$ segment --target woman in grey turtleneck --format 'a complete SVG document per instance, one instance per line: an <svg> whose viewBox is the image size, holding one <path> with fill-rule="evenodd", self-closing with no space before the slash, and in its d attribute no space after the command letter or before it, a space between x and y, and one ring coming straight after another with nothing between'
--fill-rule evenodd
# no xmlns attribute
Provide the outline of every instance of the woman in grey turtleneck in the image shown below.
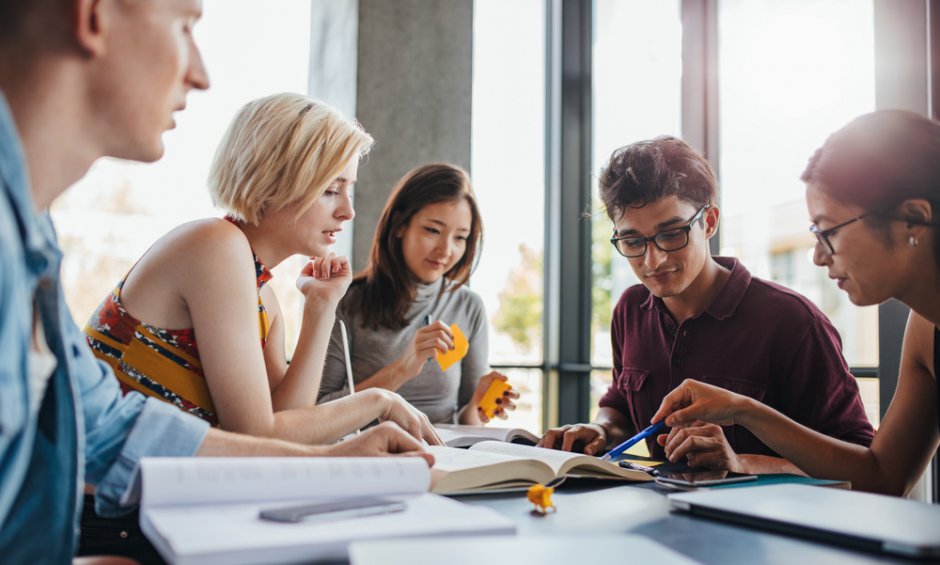
<svg viewBox="0 0 940 565"><path fill-rule="evenodd" d="M488 368L487 318L481 298L466 286L484 232L468 176L461 168L445 164L429 164L410 171L399 181L386 204L373 239L369 265L356 276L337 309L337 321L330 342L319 395L320 403L349 394L339 321L347 326L352 367L356 390L378 387L397 392L436 423L480 424L489 421L476 407L491 381L507 377ZM460 361L444 371L429 358L454 346L450 325L456 323L470 342L469 353ZM505 411L514 409L515 392L506 392L495 415L505 419Z"/></svg>

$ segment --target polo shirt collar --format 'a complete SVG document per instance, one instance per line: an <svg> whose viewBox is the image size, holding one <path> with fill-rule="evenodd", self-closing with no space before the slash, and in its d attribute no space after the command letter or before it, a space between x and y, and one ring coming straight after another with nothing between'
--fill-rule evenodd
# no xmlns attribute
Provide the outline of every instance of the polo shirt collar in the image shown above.
<svg viewBox="0 0 940 565"><path fill-rule="evenodd" d="M734 257L714 257L715 262L731 271L729 278L715 299L704 312L719 320L731 317L740 303L743 299L752 278L750 272Z"/></svg>
<svg viewBox="0 0 940 565"><path fill-rule="evenodd" d="M752 278L749 272L736 258L716 256L712 258L720 265L730 270L730 276L714 301L705 309L705 313L720 321L732 316L740 303L743 299ZM662 300L650 293L640 306L645 310L650 310L654 307L663 312L668 314L668 310Z"/></svg>

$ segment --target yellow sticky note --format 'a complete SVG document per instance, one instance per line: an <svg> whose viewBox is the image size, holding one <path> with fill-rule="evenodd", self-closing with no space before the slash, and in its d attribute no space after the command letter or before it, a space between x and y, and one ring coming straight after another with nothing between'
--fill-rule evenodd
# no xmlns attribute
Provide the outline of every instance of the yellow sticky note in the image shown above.
<svg viewBox="0 0 940 565"><path fill-rule="evenodd" d="M454 349L448 351L444 353L437 351L436 358L438 363L442 371L445 371L466 356L469 350L469 343L466 337L456 323L450 326L454 339Z"/></svg>
<svg viewBox="0 0 940 565"><path fill-rule="evenodd" d="M504 392L512 388L509 383L499 379L493 379L485 392L478 405L482 410L486 417L492 419L498 407L496 400L502 398Z"/></svg>

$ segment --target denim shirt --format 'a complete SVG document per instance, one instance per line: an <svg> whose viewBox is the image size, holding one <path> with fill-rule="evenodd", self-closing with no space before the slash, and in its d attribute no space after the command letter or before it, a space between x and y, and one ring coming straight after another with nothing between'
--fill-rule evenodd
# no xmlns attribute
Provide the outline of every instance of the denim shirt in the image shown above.
<svg viewBox="0 0 940 565"><path fill-rule="evenodd" d="M122 496L136 504L136 495L128 491L141 456L192 456L203 441L209 425L169 404L133 393L123 397L109 366L95 359L70 314L59 282L61 256L49 214L37 212L28 185L23 152L6 100L0 91L0 560L10 563L69 563L75 550L83 483L96 486L96 507L101 515L115 516L130 510L120 506ZM28 362L35 303L47 343L58 362L36 410L31 410Z"/></svg>

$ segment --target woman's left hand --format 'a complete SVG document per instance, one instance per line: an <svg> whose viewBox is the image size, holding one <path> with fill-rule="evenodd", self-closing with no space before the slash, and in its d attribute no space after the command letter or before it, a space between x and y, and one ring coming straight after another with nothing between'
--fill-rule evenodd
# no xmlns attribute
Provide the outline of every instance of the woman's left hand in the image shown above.
<svg viewBox="0 0 940 565"><path fill-rule="evenodd" d="M475 408L478 417L484 425L492 420L484 414L482 409L479 407L479 403L485 394L491 383L495 380L507 381L508 377L497 371L492 371L480 378L470 402ZM498 406L494 412L494 417L504 420L508 418L507 411L515 410L516 406L513 401L520 397L519 393L511 389L503 392L502 397L496 400Z"/></svg>
<svg viewBox="0 0 940 565"><path fill-rule="evenodd" d="M334 307L345 294L352 280L352 272L348 258L331 253L324 257L316 257L306 264L296 282L298 289L304 294L307 304L314 303L324 303Z"/></svg>
<svg viewBox="0 0 940 565"><path fill-rule="evenodd" d="M701 467L718 470L726 470L734 472L745 472L744 464L729 444L723 430L720 426L699 421L695 421L691 424L671 428L670 433L657 436L657 442L664 447L667 458L674 463L684 459L690 467Z"/></svg>

